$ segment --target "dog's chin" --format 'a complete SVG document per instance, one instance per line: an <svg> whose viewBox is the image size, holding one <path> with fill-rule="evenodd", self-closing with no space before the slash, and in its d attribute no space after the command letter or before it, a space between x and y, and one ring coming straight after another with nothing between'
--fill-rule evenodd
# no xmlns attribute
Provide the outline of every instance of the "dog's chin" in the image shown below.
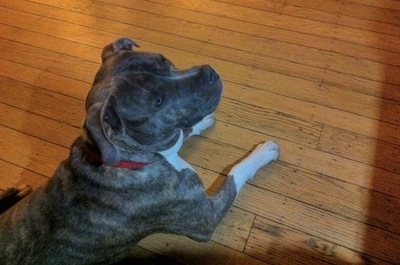
<svg viewBox="0 0 400 265"><path fill-rule="evenodd" d="M218 95L218 96L210 98L205 104L204 102L204 108L205 112L203 113L202 114L201 119L208 115L209 115L215 112L221 100L221 94Z"/></svg>

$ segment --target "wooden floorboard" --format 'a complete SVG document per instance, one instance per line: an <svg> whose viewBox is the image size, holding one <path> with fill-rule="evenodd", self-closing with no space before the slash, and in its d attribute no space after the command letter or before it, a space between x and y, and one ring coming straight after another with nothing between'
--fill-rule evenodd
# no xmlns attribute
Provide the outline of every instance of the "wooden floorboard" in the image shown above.
<svg viewBox="0 0 400 265"><path fill-rule="evenodd" d="M400 264L400 169L397 162L400 156L400 2L392 0L308 0L250 0L186 1L134 0L88 0L80 1L26 0L14 1L0 0L0 185L0 189L25 183L37 188L50 177L59 163L67 157L70 145L80 132L80 126L85 115L84 100L99 66L102 47L121 36L133 37L139 44L140 50L163 53L181 68L207 63L215 67L224 81L225 87L222 101L216 113L217 123L201 137L188 140L180 154L196 168L210 192L216 189L230 167L258 142L273 139L281 145L281 155L279 161L260 171L255 179L248 183L208 244L172 235L155 235L143 240L124 264L224 264Z"/></svg>

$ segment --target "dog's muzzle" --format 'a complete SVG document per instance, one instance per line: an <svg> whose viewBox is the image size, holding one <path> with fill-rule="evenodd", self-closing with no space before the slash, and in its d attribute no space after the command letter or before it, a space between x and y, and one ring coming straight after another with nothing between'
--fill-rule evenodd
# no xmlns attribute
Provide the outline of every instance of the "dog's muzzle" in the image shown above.
<svg viewBox="0 0 400 265"><path fill-rule="evenodd" d="M200 67L201 76L200 80L203 85L211 86L212 85L218 81L220 81L220 77L217 73L211 66L207 65L204 65Z"/></svg>
<svg viewBox="0 0 400 265"><path fill-rule="evenodd" d="M217 73L211 66L207 65L201 65L203 66L199 66L193 67L187 70L179 71L171 71L170 74L170 78L174 80L184 79L188 78L192 78L198 76L199 78L200 84L204 85L209 86L220 80L220 76Z"/></svg>

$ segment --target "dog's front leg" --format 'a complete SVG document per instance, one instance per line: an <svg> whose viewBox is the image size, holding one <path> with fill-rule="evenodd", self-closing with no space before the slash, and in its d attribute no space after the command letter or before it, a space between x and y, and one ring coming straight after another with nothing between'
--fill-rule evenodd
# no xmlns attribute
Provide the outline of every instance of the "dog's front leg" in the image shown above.
<svg viewBox="0 0 400 265"><path fill-rule="evenodd" d="M184 133L181 129L180 135L177 141L174 146L173 145L170 149L159 152L159 154L163 156L168 162L171 165L179 172L183 170L184 169L189 169L193 171L195 171L189 163L188 163L180 157L178 153L183 144L184 138Z"/></svg>
<svg viewBox="0 0 400 265"><path fill-rule="evenodd" d="M185 139L190 137L192 136L199 135L208 128L213 126L213 125L215 121L215 115L216 114L212 113L203 118L201 121L196 124L185 133Z"/></svg>
<svg viewBox="0 0 400 265"><path fill-rule="evenodd" d="M259 144L252 153L232 168L222 186L214 196L196 200L193 204L195 208L199 209L191 221L189 218L191 224L197 224L197 227L193 229L191 233L186 235L198 241L206 241L210 239L215 229L225 215L229 210L234 200L241 190L246 182L254 177L258 169L276 160L279 155L279 146L274 142L270 141L265 143Z"/></svg>
<svg viewBox="0 0 400 265"><path fill-rule="evenodd" d="M254 177L257 171L262 167L276 160L279 156L279 145L272 141L259 144L250 154L239 163L232 168L228 175L233 177L236 186L236 190L237 194L240 192L246 182Z"/></svg>

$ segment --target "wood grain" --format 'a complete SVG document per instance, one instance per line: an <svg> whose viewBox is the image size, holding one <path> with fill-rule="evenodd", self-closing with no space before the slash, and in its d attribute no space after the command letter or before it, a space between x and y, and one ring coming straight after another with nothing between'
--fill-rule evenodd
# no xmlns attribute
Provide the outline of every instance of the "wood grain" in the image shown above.
<svg viewBox="0 0 400 265"><path fill-rule="evenodd" d="M162 53L182 68L208 63L218 71L224 82L223 98L216 114L217 123L201 136L187 140L180 154L196 168L210 194L218 188L233 165L260 142L275 139L282 149L279 161L259 171L255 179L249 182L209 243L197 243L185 238L169 235L156 235L145 239L124 264L255 264L400 264L400 179L398 162L400 151L400 22L400 5L398 1L384 0L313 0L219 1L103 0L96 1L28 0L13 1L0 0L0 189L25 183L38 188L53 174L55 168L68 155L70 143L80 134L80 127L85 114L84 101L99 65L102 48L120 36L133 37L140 45L139 50Z"/></svg>

